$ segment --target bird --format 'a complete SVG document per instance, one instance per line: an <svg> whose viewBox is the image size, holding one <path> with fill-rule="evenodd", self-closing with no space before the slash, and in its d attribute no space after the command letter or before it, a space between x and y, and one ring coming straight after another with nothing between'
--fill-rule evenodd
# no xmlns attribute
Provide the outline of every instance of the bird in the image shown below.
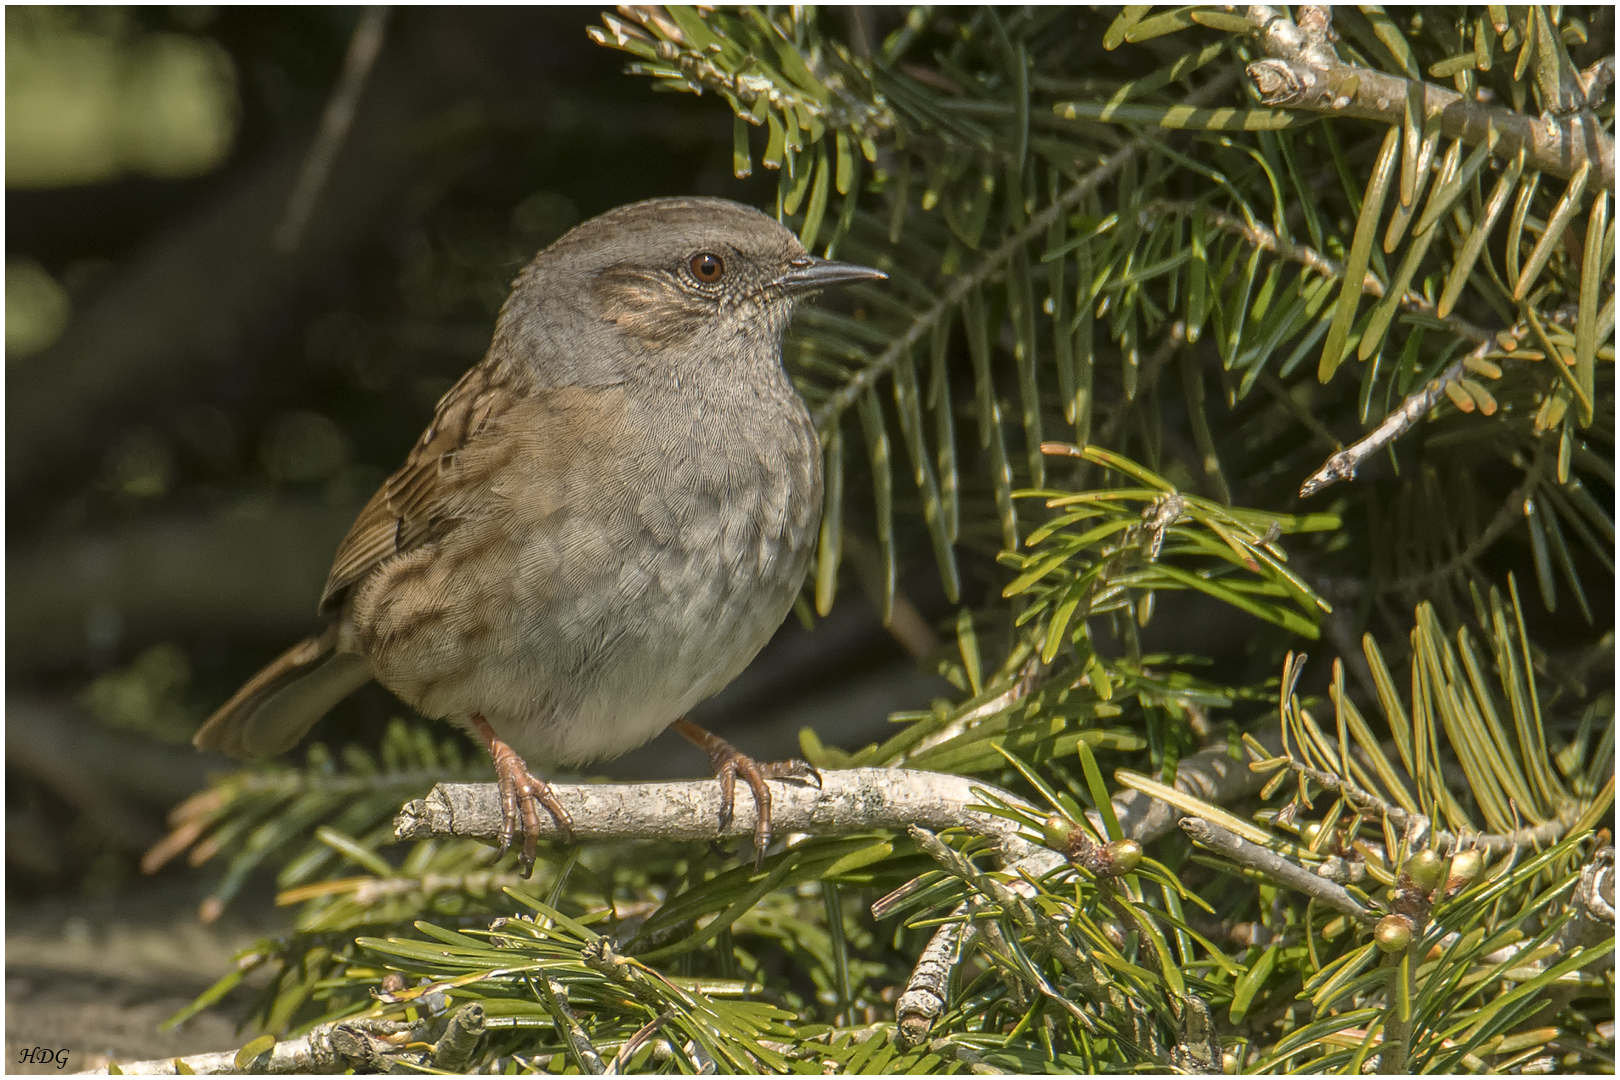
<svg viewBox="0 0 1620 1080"><path fill-rule="evenodd" d="M571 839L572 819L530 764L567 768L621 755L670 728L704 750L721 785L721 829L731 820L736 778L742 776L756 801L756 866L770 841L770 778L820 782L804 761L760 763L685 718L688 710L725 687L751 662L790 611L812 559L822 506L821 451L816 427L782 363L781 344L797 303L829 285L885 278L880 270L811 255L787 227L756 209L721 198L679 197L631 203L585 221L539 252L514 280L484 357L445 393L404 463L371 497L340 544L317 607L326 628L271 661L207 719L192 741L199 749L258 759L287 752L340 700L373 679L426 717L459 723L490 752L503 809L500 853L522 832L522 874L532 873L542 808Z"/></svg>

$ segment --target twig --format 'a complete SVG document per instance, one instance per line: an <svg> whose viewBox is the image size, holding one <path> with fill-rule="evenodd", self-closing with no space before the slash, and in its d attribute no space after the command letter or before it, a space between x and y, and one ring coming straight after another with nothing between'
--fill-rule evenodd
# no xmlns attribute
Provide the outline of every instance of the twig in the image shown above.
<svg viewBox="0 0 1620 1080"><path fill-rule="evenodd" d="M461 1007L450 1019L443 1034L434 1046L433 1063L435 1067L450 1072L463 1072L470 1062L479 1040L485 1032L487 1019L483 1006L477 1002L471 1002Z"/></svg>
<svg viewBox="0 0 1620 1080"><path fill-rule="evenodd" d="M813 411L812 418L819 431L827 431L827 426L849 408L937 325L961 304L969 291L995 275L1020 249L1045 232L1052 223L1071 211L1087 195L1120 171L1133 157L1150 149L1157 140L1143 133L1081 177L1067 191L986 255L972 271L954 279L937 302L914 319L906 332ZM1230 87L1230 79L1221 76L1190 94L1188 104L1199 105L1215 99Z"/></svg>
<svg viewBox="0 0 1620 1080"><path fill-rule="evenodd" d="M1258 100L1263 105L1404 124L1409 96L1422 100L1421 119L1437 118L1443 135L1474 145L1494 140L1493 153L1510 158L1525 148L1528 168L1567 178L1584 162L1595 159L1606 188L1615 187L1613 142L1595 115L1587 110L1571 116L1539 118L1470 101L1455 91L1421 80L1416 81L1341 62L1332 46L1325 7L1301 8L1301 24L1287 18L1286 10L1267 5L1251 5L1247 13L1265 57L1248 65L1246 72Z"/></svg>
<svg viewBox="0 0 1620 1080"><path fill-rule="evenodd" d="M1531 827L1504 834L1470 833L1459 835L1446 830L1433 830L1431 820L1423 815L1407 811L1361 788L1351 780L1308 765L1289 755L1288 764L1292 770L1327 790L1338 793L1362 816L1386 819L1399 833L1418 838L1427 837L1429 846L1443 853L1455 852L1466 846L1491 856L1518 849L1537 849L1562 841L1569 828L1585 811L1584 807L1572 806L1553 819Z"/></svg>
<svg viewBox="0 0 1620 1080"><path fill-rule="evenodd" d="M1494 341L1487 340L1482 342L1465 357L1454 362L1421 389L1409 395L1400 407L1388 415L1379 426L1352 445L1330 456L1323 465L1304 482L1300 489L1300 498L1308 497L1339 481L1353 479L1363 463L1412 428L1445 394L1447 385L1463 378L1468 369L1468 360L1480 358L1497 346ZM1560 359L1555 356L1551 362L1560 363Z"/></svg>
<svg viewBox="0 0 1620 1080"><path fill-rule="evenodd" d="M1201 211L1208 223L1255 246L1275 254L1280 258L1300 264L1330 279L1343 278L1344 265L1324 255L1307 245L1298 243L1257 222L1251 222L1212 207L1204 207L1192 200L1160 200L1143 207L1142 214L1169 213L1191 216ZM1456 334L1476 343L1484 342L1491 338L1489 331L1455 315L1439 317L1434 303L1415 290L1409 289L1399 300L1400 306L1441 323ZM1385 285L1370 270L1363 275L1361 287L1364 294L1380 299L1385 296Z"/></svg>
<svg viewBox="0 0 1620 1080"><path fill-rule="evenodd" d="M910 1045L919 1045L927 1035L934 1021L944 1012L948 997L948 985L951 973L959 958L961 940L967 924L963 921L947 923L939 927L919 957L904 990L896 1003L896 1019L899 1036ZM968 906L964 903L953 911L953 917L965 918Z"/></svg>
<svg viewBox="0 0 1620 1080"><path fill-rule="evenodd" d="M1355 900L1343 887L1304 868L1219 826L1201 818L1187 817L1180 822L1181 827L1195 842L1285 885L1320 901L1367 924L1375 923L1380 916Z"/></svg>
<svg viewBox="0 0 1620 1080"><path fill-rule="evenodd" d="M603 1075L622 1075L622 1071L637 1051L670 1020L675 1016L674 1008L666 1008L635 1032L623 1045L613 1059L607 1066Z"/></svg>
<svg viewBox="0 0 1620 1080"><path fill-rule="evenodd" d="M547 979L544 984L546 1004L554 1016L557 1026L566 1037L582 1072L597 1075L604 1074L604 1066L600 1056L590 1041L588 1035L568 1006L566 985L556 980Z"/></svg>
<svg viewBox="0 0 1620 1080"><path fill-rule="evenodd" d="M289 254L296 250L335 160L352 125L358 102L380 51L389 15L388 6L372 6L364 9L351 37L341 74L324 110L318 130L288 201L284 215L273 236L274 248Z"/></svg>

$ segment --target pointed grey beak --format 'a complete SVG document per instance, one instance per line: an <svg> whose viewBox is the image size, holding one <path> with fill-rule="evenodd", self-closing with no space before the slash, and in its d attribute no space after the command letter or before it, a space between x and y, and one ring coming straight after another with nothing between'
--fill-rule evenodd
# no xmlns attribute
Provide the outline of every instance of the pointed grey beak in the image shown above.
<svg viewBox="0 0 1620 1080"><path fill-rule="evenodd" d="M790 294L811 291L846 282L871 279L887 279L887 273L860 265L827 260L806 254L792 260L788 271L773 283Z"/></svg>

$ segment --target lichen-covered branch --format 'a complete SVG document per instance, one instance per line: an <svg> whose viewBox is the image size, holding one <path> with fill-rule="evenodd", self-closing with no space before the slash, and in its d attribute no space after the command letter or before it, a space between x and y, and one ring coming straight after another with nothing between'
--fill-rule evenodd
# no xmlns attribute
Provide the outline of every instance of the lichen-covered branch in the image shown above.
<svg viewBox="0 0 1620 1080"><path fill-rule="evenodd" d="M1600 171L1604 187L1615 189L1613 142L1594 113L1584 110L1571 115L1539 118L1471 101L1455 91L1423 80L1413 80L1342 62L1330 43L1327 7L1302 6L1298 23L1288 17L1285 9L1266 5L1251 5L1247 13L1265 57L1248 65L1246 72L1258 100L1264 105L1381 121L1395 126L1405 122L1409 98L1421 100L1422 119L1437 119L1442 133L1472 146L1494 140L1493 153L1510 158L1524 147L1528 167L1567 179L1584 163L1592 161Z"/></svg>
<svg viewBox="0 0 1620 1080"><path fill-rule="evenodd" d="M1039 849L1019 836L1015 823L968 807L984 802L979 790L1018 806L1024 802L1015 795L965 777L918 770L862 768L821 772L821 786L771 780L773 830L778 834L840 835L883 828L901 830L916 823L934 830L961 826L997 840L1007 861L1019 859ZM582 842L639 840L710 841L752 835L756 812L751 799L738 798L732 822L720 829L720 786L712 780L672 783L552 785L553 793L574 819L573 836ZM402 840L449 836L494 840L499 834L503 815L495 784L439 784L424 798L404 805L396 819L396 837ZM541 816L540 840L560 840L554 820Z"/></svg>

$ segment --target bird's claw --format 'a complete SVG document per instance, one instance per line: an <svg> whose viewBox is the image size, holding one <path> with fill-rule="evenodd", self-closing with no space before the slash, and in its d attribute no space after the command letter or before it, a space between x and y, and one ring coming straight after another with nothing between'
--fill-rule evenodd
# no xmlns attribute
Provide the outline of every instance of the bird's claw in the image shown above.
<svg viewBox="0 0 1620 1080"><path fill-rule="evenodd" d="M761 867L772 837L772 798L766 780L794 781L822 786L820 774L806 762L795 758L774 762L759 762L741 752L725 740L686 721L680 721L675 725L682 735L702 747L709 756L711 769L721 785L720 829L723 833L731 824L734 816L736 779L741 776L752 794L756 809L754 836L756 870Z"/></svg>
<svg viewBox="0 0 1620 1080"><path fill-rule="evenodd" d="M521 823L523 838L521 873L524 878L531 877L541 827L540 808L544 808L554 821L564 843L573 842L573 824L571 816L557 799L550 785L532 775L523 759L503 741L491 733L487 740L495 768L497 786L502 802L502 823L497 857L505 856Z"/></svg>

